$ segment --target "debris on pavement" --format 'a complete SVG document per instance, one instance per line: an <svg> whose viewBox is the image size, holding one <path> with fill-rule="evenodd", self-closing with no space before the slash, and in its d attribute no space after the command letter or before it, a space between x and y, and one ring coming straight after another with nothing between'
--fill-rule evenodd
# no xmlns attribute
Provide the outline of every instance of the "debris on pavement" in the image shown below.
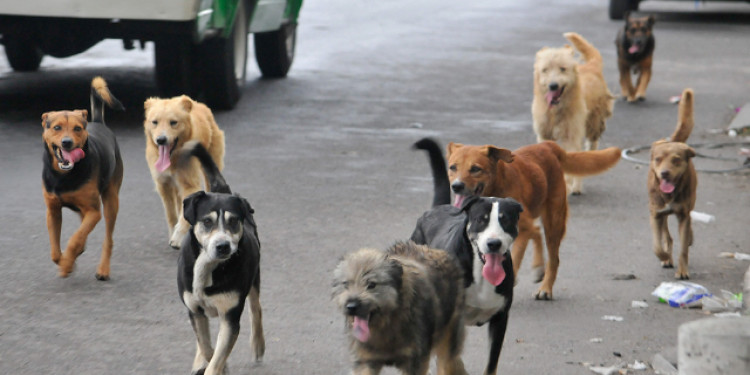
<svg viewBox="0 0 750 375"><path fill-rule="evenodd" d="M602 320L611 321L615 321L620 322L624 320L624 318L620 316L610 315L604 315L603 317L602 315Z"/></svg>
<svg viewBox="0 0 750 375"><path fill-rule="evenodd" d="M633 364L629 364L627 365L628 369L630 369L638 371L643 371L648 369L648 365L646 363L636 360L635 361Z"/></svg>
<svg viewBox="0 0 750 375"><path fill-rule="evenodd" d="M711 223L715 221L715 216L709 214L696 211L691 211L690 214L691 219L697 221L704 223Z"/></svg>
<svg viewBox="0 0 750 375"><path fill-rule="evenodd" d="M676 367L660 354L656 354L653 359L652 364L651 364L656 373L656 374L667 375L679 375Z"/></svg>
<svg viewBox="0 0 750 375"><path fill-rule="evenodd" d="M672 104L678 104L680 102L681 96L677 95L676 96L672 96L669 98L669 102Z"/></svg>
<svg viewBox="0 0 750 375"><path fill-rule="evenodd" d="M733 258L737 260L750 260L750 254L738 252L722 252L717 256L724 258Z"/></svg>
<svg viewBox="0 0 750 375"><path fill-rule="evenodd" d="M649 307L648 303L644 301L633 300L631 303L631 308L640 308L644 309Z"/></svg>
<svg viewBox="0 0 750 375"><path fill-rule="evenodd" d="M603 341L603 339L601 338L591 338L589 341L592 343L602 343Z"/></svg>
<svg viewBox="0 0 750 375"><path fill-rule="evenodd" d="M625 369L625 363L621 363L614 366L607 367L597 366L592 366L588 367L591 371L597 374L606 375L615 375L620 374L622 375L627 374L627 369Z"/></svg>
<svg viewBox="0 0 750 375"><path fill-rule="evenodd" d="M695 283L684 281L677 281L673 282L662 282L651 294L658 297L660 302L668 304L673 307L702 307L701 298L712 295L706 288L701 285Z"/></svg>
<svg viewBox="0 0 750 375"><path fill-rule="evenodd" d="M633 280L638 278L633 274L631 273L620 273L622 274L617 274L613 275L612 280Z"/></svg>
<svg viewBox="0 0 750 375"><path fill-rule="evenodd" d="M704 297L702 301L702 309L707 312L716 313L739 311L742 307L743 297L742 293L735 294L726 290L721 290L721 296L715 295Z"/></svg>
<svg viewBox="0 0 750 375"><path fill-rule="evenodd" d="M738 318L742 317L739 311L735 311L737 312L725 312L717 313L713 315L714 317L723 318Z"/></svg>

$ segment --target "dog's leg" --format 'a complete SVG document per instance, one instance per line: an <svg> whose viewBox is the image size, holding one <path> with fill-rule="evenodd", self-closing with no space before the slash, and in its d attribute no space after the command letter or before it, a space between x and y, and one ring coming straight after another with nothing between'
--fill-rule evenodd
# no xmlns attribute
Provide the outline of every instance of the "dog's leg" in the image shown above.
<svg viewBox="0 0 750 375"><path fill-rule="evenodd" d="M352 371L352 375L376 375L380 374L382 367L381 365L372 364L364 363L356 363Z"/></svg>
<svg viewBox="0 0 750 375"><path fill-rule="evenodd" d="M630 67L627 63L623 63L618 61L618 67L620 75L620 79L621 93L622 97L629 102L635 101L635 89L633 86L631 75L631 71Z"/></svg>
<svg viewBox="0 0 750 375"><path fill-rule="evenodd" d="M399 367L399 369L403 375L427 375L429 370L429 363L430 357L429 352L427 355L412 359L404 365Z"/></svg>
<svg viewBox="0 0 750 375"><path fill-rule="evenodd" d="M72 236L67 244L65 252L60 259L59 266L59 277L66 277L72 272L75 260L84 251L87 237L101 219L101 213L98 206L92 207L81 207L81 224L77 231Z"/></svg>
<svg viewBox="0 0 750 375"><path fill-rule="evenodd" d="M490 344L489 360L485 370L484 375L495 375L496 373L499 360L506 332L508 320L508 312L501 312L493 316L488 329Z"/></svg>
<svg viewBox="0 0 750 375"><path fill-rule="evenodd" d="M465 335L465 327L458 316L454 316L448 326L449 328L438 344L435 351L437 356L437 375L467 375L463 362L460 357L463 347L463 343Z"/></svg>
<svg viewBox="0 0 750 375"><path fill-rule="evenodd" d="M576 134L567 137L559 141L560 146L567 152L577 152L582 150L583 144L583 139L586 137L582 134ZM582 177L573 176L565 173L564 177L566 182L567 194L578 195L582 194Z"/></svg>
<svg viewBox="0 0 750 375"><path fill-rule="evenodd" d="M651 77L652 71L651 69L652 57L649 56L640 63L640 74L638 77L636 85L637 89L635 92L635 100L642 101L646 99L646 90Z"/></svg>
<svg viewBox="0 0 750 375"><path fill-rule="evenodd" d="M552 289L556 278L559 265L559 248L565 233L566 228L567 210L567 204L564 199L560 205L548 207L542 214L542 221L544 228L544 232L548 255L547 264L544 278L540 287L533 295L538 300L549 300L553 299Z"/></svg>
<svg viewBox="0 0 750 375"><path fill-rule="evenodd" d="M674 278L684 280L689 279L688 263L689 257L689 248L692 243L692 234L691 219L689 213L681 213L683 212L677 214L679 229L681 252L679 258L677 271Z"/></svg>
<svg viewBox="0 0 750 375"><path fill-rule="evenodd" d="M157 191L161 197L169 230L169 234L171 235L174 228L177 223L179 211L177 203L181 204L178 197L176 187L169 181L167 182L158 182L156 185Z"/></svg>
<svg viewBox="0 0 750 375"><path fill-rule="evenodd" d="M198 191L202 190L202 184L203 174L193 174L195 175L178 176L178 189L177 196L184 198ZM178 219L169 242L170 246L176 249L180 248L183 239L187 234L190 228L189 223L184 219L182 202L180 202L177 209L178 213Z"/></svg>
<svg viewBox="0 0 750 375"><path fill-rule="evenodd" d="M661 261L662 267L667 268L672 268L671 244L672 240L668 232L667 223L667 219L668 215L664 214L659 214L652 210L650 217L650 223L652 228L653 246L653 250L658 259ZM665 245L670 244L666 247L669 251L665 251Z"/></svg>
<svg viewBox="0 0 750 375"><path fill-rule="evenodd" d="M59 264L61 256L61 247L60 243L62 219L62 208L59 202L48 199L46 200L47 206L47 226L50 242L51 258L54 263Z"/></svg>
<svg viewBox="0 0 750 375"><path fill-rule="evenodd" d="M192 373L195 374L205 369L209 361L212 359L214 351L211 344L210 332L208 318L202 314L195 314L191 312L189 314L190 321L196 337L196 354L192 369Z"/></svg>
<svg viewBox="0 0 750 375"><path fill-rule="evenodd" d="M533 220L528 217L527 215L521 214L518 224L518 235L513 244L512 252L511 256L514 269L514 273L517 283L518 277L518 271L520 268L526 249L528 242L532 235L535 227Z"/></svg>
<svg viewBox="0 0 750 375"><path fill-rule="evenodd" d="M222 375L226 373L225 369L227 359L235 343L239 333L239 321L242 312L241 303L238 308L233 309L221 316L218 335L214 355L206 368L205 375Z"/></svg>
<svg viewBox="0 0 750 375"><path fill-rule="evenodd" d="M530 237L533 248L533 255L531 267L532 273L532 281L535 283L539 283L544 279L545 271L544 246L541 233L541 229L538 225L534 225L530 231Z"/></svg>
<svg viewBox="0 0 750 375"><path fill-rule="evenodd" d="M119 209L119 199L117 190L114 186L110 186L108 190L104 192L102 196L103 210L105 221L105 237L102 249L101 258L95 276L98 280L104 281L109 280L110 270L110 262L113 245L113 233L117 216Z"/></svg>
<svg viewBox="0 0 750 375"><path fill-rule="evenodd" d="M263 327L262 322L262 311L259 296L259 283L256 283L251 289L247 297L250 308L250 317L252 330L251 337L251 350L254 355L256 363L262 361L265 350L265 344Z"/></svg>

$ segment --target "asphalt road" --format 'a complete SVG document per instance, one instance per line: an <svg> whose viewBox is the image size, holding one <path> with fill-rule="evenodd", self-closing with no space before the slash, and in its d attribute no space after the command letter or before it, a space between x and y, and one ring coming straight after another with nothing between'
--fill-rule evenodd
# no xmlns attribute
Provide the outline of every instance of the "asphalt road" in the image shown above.
<svg viewBox="0 0 750 375"><path fill-rule="evenodd" d="M533 58L539 47L563 45L562 32L578 31L602 51L609 88L618 93L614 39L621 22L609 21L604 1L403 1L330 0L305 2L301 13L296 61L287 80L261 81L256 66L248 67L249 80L237 109L215 115L227 136L225 177L232 187L254 205L262 244L262 299L267 346L265 361L258 366L251 361L247 323L228 362L233 374L347 374L349 369L342 318L330 301L331 272L342 255L361 247L383 248L410 235L416 220L431 202L431 178L425 156L408 148L423 136L471 144L492 144L512 149L534 142L530 113ZM62 60L46 57L39 73L17 74L0 58L0 131L3 141L0 218L0 371L19 374L189 374L195 348L194 337L176 289L176 251L169 248L163 211L144 160L143 100L157 93L152 81L152 51L123 51L118 41L108 41L77 57ZM609 173L585 180L585 195L571 198L567 237L563 242L554 302L533 301L528 257L522 268L499 370L501 374L590 374L581 363L604 364L650 362L655 353L674 353L679 324L706 317L700 310L679 310L657 303L650 293L663 281L672 281L673 270L663 270L652 253L645 184L646 169L623 160ZM692 3L646 2L641 8L657 15L654 74L646 102L634 105L618 102L600 147L646 145L672 133L678 109L668 99L690 86L696 91L696 125L691 143L737 141L712 130L725 128L737 107L750 101L750 7L745 4L710 4L695 14ZM103 236L103 224L95 228L71 278L60 279L50 258L40 183L41 165L40 115L45 111L88 107L88 85L93 75L103 75L128 109L125 113L107 112L107 121L118 137L126 166L110 281L100 282L93 278ZM718 252L750 252L747 214L750 203L750 174L700 174L696 210L716 216L714 224L694 223L695 239L690 255L691 279L717 293L722 289L739 292L748 262L717 258ZM463 357L471 374L480 374L487 359L486 329L470 328ZM66 210L63 229L64 242L77 227L77 216ZM734 157L737 148L704 151ZM647 309L631 309L632 300L647 300ZM633 281L612 280L616 274L633 274ZM602 321L604 315L622 316L622 322Z"/></svg>

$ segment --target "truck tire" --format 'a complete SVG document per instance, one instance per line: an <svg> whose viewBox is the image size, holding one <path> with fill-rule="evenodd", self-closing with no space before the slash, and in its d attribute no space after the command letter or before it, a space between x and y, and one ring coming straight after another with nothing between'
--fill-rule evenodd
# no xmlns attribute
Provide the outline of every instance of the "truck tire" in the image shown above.
<svg viewBox="0 0 750 375"><path fill-rule="evenodd" d="M631 11L637 11L639 7L640 0L610 0L609 5L609 18L613 20L622 20L626 12Z"/></svg>
<svg viewBox="0 0 750 375"><path fill-rule="evenodd" d="M258 66L263 76L269 78L281 78L286 76L292 64L294 57L296 41L296 23L286 23L281 26L279 30L254 34L255 54Z"/></svg>
<svg viewBox="0 0 750 375"><path fill-rule="evenodd" d="M155 41L155 77L160 96L165 97L171 97L184 94L195 98L197 94L197 84L195 74L195 58L194 47L189 38L173 38Z"/></svg>
<svg viewBox="0 0 750 375"><path fill-rule="evenodd" d="M8 34L3 35L3 42L7 59L14 71L23 72L37 71L45 54L39 47L32 39L20 34Z"/></svg>
<svg viewBox="0 0 750 375"><path fill-rule="evenodd" d="M214 109L228 110L234 108L241 95L241 88L245 85L248 47L248 19L244 1L239 1L237 13L230 36L226 38L218 37L206 40L199 47L200 51L202 71L202 88L207 104Z"/></svg>

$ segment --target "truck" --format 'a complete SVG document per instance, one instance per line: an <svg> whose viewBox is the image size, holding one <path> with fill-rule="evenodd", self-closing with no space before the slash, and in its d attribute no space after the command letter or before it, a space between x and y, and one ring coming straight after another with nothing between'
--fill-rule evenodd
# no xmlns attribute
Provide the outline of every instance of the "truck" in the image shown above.
<svg viewBox="0 0 750 375"><path fill-rule="evenodd" d="M253 36L255 59L263 77L281 78L286 76L294 59L298 18L303 0L131 0L125 1L103 0L5 0L0 3L0 33L8 63L15 72L32 72L38 70L45 55L61 58L69 57L83 52L105 39L121 39L125 49L133 49L138 42L142 48L146 42L154 42L155 82L161 96L168 97L185 94L205 102L214 109L232 109L238 101L245 81L249 46L249 34Z"/></svg>

